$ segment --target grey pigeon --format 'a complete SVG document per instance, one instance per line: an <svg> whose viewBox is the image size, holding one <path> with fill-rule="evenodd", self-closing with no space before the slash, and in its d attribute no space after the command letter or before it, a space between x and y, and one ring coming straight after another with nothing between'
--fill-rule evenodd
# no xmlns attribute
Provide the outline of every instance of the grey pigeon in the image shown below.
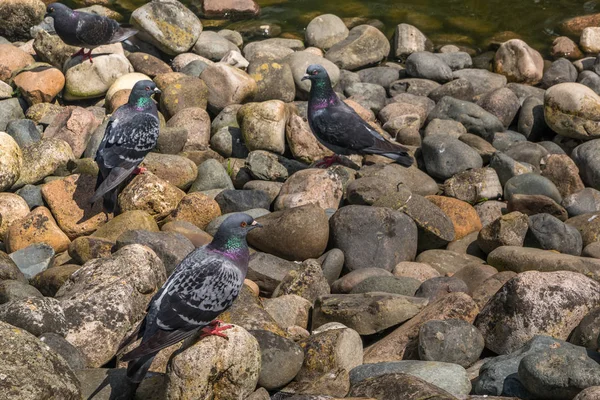
<svg viewBox="0 0 600 400"><path fill-rule="evenodd" d="M220 226L211 243L195 250L183 259L162 287L151 300L147 309L147 314L134 333L121 344L119 351L137 339L142 338L138 347L123 355L122 361L128 361L127 374L130 382L136 385L142 381L155 356L160 350L177 343L201 330L204 336L216 335L226 337L222 332L232 326L219 326L221 321L214 321L217 316L230 307L240 292L247 272L249 259L249 250L246 240L247 233L260 225L251 216L242 213L229 216Z"/></svg>
<svg viewBox="0 0 600 400"><path fill-rule="evenodd" d="M135 84L130 95L128 102L117 109L110 118L103 138L97 151L95 159L99 168L96 190L90 201L92 204L104 196L104 207L109 213L114 211L121 185L131 174L139 173L143 170L137 167L149 152L156 146L159 133L159 120L156 104L150 97L156 93L161 93L153 81L143 79Z"/></svg>
<svg viewBox="0 0 600 400"><path fill-rule="evenodd" d="M60 3L52 3L47 6L46 15L52 17L54 21L54 27L56 32L63 42L69 45L82 47L79 51L71 56L83 55L83 60L89 59L92 63L91 50L99 46L123 41L139 32L133 28L123 27L113 19L100 15L73 10L66 6ZM87 54L84 50L85 48L90 49Z"/></svg>
<svg viewBox="0 0 600 400"><path fill-rule="evenodd" d="M307 79L311 81L311 88L308 103L308 121L311 129L321 143L335 153L335 157L326 157L325 162L328 167L339 155L364 154L375 154L384 156L393 160L398 164L408 167L413 164L413 159L409 156L405 147L387 140L358 115L353 109L340 100L332 88L330 79L326 70L320 65L313 64L309 66L302 80Z"/></svg>

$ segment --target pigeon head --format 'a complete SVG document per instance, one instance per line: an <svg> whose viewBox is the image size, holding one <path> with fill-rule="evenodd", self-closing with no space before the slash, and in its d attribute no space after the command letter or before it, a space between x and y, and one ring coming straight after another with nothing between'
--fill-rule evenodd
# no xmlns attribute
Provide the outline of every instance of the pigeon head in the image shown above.
<svg viewBox="0 0 600 400"><path fill-rule="evenodd" d="M249 215L244 213L237 213L230 216L222 222L213 239L209 246L210 248L233 258L245 258L249 256L249 252L247 246L246 237L249 232L254 229L262 226Z"/></svg>
<svg viewBox="0 0 600 400"><path fill-rule="evenodd" d="M222 231L225 235L232 236L240 236L245 237L247 233L254 229L258 227L263 227L259 223L254 220L250 215L243 213L237 213L228 217L220 226L215 236L219 236Z"/></svg>
<svg viewBox="0 0 600 400"><path fill-rule="evenodd" d="M323 66L317 64L313 64L308 66L306 73L301 80L310 80L313 82L323 80L329 80L329 76L326 70Z"/></svg>
<svg viewBox="0 0 600 400"><path fill-rule="evenodd" d="M139 109L146 108L153 104L154 104L150 97L154 94L161 93L154 82L150 80L142 80L137 82L132 89L129 99L129 103Z"/></svg>
<svg viewBox="0 0 600 400"><path fill-rule="evenodd" d="M45 17L51 17L55 19L72 15L73 11L70 8L63 4L59 3L52 3L48 5L46 9L46 13Z"/></svg>

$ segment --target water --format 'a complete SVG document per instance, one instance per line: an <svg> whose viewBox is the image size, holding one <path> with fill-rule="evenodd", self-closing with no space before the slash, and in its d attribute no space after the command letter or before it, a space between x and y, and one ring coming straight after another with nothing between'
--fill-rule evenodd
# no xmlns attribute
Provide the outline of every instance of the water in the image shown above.
<svg viewBox="0 0 600 400"><path fill-rule="evenodd" d="M384 32L391 38L396 25L400 23L408 23L416 26L433 40L435 44L453 43L466 45L481 50L485 50L491 37L495 34L504 31L513 31L529 44L546 54L554 38L559 35L558 27L560 22L570 17L600 12L600 0L427 0L257 0L262 9L261 20L279 24L285 32L303 36L305 27L312 18L322 13L332 13L342 17L363 17L379 19L385 24ZM147 0L117 0L116 9L128 16L128 11L143 4ZM193 10L197 8L198 0L181 0Z"/></svg>

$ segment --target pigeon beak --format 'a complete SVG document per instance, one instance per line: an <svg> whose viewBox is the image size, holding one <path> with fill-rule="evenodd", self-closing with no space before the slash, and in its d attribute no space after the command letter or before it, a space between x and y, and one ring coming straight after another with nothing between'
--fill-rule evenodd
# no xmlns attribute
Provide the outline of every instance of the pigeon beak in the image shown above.
<svg viewBox="0 0 600 400"><path fill-rule="evenodd" d="M251 223L251 229L258 228L262 228L263 226L263 225L259 223L255 220Z"/></svg>
<svg viewBox="0 0 600 400"><path fill-rule="evenodd" d="M156 94L160 94L162 93L160 89L156 88L154 88L153 92Z"/></svg>
<svg viewBox="0 0 600 400"><path fill-rule="evenodd" d="M305 74L301 79L301 81L303 81L311 78L310 77L308 74Z"/></svg>

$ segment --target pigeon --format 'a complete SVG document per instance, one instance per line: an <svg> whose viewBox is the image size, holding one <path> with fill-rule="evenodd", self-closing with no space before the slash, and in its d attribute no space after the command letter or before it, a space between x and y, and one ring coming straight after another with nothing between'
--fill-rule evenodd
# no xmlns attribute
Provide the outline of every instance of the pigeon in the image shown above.
<svg viewBox="0 0 600 400"><path fill-rule="evenodd" d="M113 19L100 15L73 10L61 3L52 3L47 6L46 11L46 17L51 16L54 21L54 27L56 32L63 42L69 45L82 47L79 51L71 56L74 57L79 55L83 55L83 60L88 59L93 63L91 55L92 49L102 45L121 42L136 34L138 31L133 28L123 27ZM86 54L85 48L90 49Z"/></svg>
<svg viewBox="0 0 600 400"><path fill-rule="evenodd" d="M127 345L142 337L140 345L122 356L122 361L128 361L127 376L132 384L138 385L143 379L155 356L160 350L177 343L201 330L201 337L215 335L227 338L223 331L232 327L231 325L221 325L223 321L215 320L218 315L229 308L240 292L248 269L249 253L246 236L251 230L262 226L246 213L237 213L228 217L220 226L211 243L195 250L183 259L162 287L149 302L146 315L133 334L123 341L119 350L119 354Z"/></svg>
<svg viewBox="0 0 600 400"><path fill-rule="evenodd" d="M104 197L104 207L109 214L114 211L122 184L130 175L144 172L138 166L149 152L156 146L159 133L159 121L157 107L151 96L156 93L161 93L153 81L143 79L135 84L130 95L128 102L117 109L110 118L103 137L96 154L95 160L98 164L99 170L95 192L90 200L92 204Z"/></svg>
<svg viewBox="0 0 600 400"><path fill-rule="evenodd" d="M338 98L332 87L327 71L320 65L314 64L309 66L302 80L311 80L311 86L308 103L308 119L309 125L316 138L326 147L335 153L335 156L325 157L324 162L327 167L340 158L338 155L364 154L372 154L381 155L391 159L403 166L408 167L412 165L413 160L408 154L407 149L399 144L388 141L359 116L354 110Z"/></svg>

